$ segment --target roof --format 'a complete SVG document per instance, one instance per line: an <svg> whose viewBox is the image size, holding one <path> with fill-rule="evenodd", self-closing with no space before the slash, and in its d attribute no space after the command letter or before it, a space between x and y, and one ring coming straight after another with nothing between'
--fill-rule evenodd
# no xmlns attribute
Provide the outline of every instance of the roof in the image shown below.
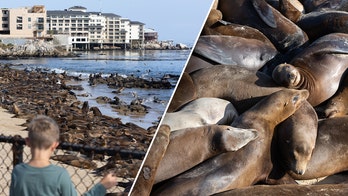
<svg viewBox="0 0 348 196"><path fill-rule="evenodd" d="M59 10L51 10L47 11L47 16L61 15L64 16L80 15L88 16L89 14L87 12L77 11L66 11L68 10L63 11Z"/></svg>
<svg viewBox="0 0 348 196"><path fill-rule="evenodd" d="M69 8L70 9L83 9L87 10L88 9L82 6L74 6Z"/></svg>
<svg viewBox="0 0 348 196"><path fill-rule="evenodd" d="M143 30L145 31L143 32L148 33L157 33L157 31L154 31L156 30L149 28L147 28Z"/></svg>
<svg viewBox="0 0 348 196"><path fill-rule="evenodd" d="M106 17L113 17L120 18L121 16L112 13L108 13L92 12L88 12L76 11L60 10L50 10L48 11L47 12L47 16L52 16L59 15L64 16L81 15L87 16L92 15L96 15L100 14Z"/></svg>
<svg viewBox="0 0 348 196"><path fill-rule="evenodd" d="M144 23L137 21L130 21L130 24L134 24L145 25Z"/></svg>

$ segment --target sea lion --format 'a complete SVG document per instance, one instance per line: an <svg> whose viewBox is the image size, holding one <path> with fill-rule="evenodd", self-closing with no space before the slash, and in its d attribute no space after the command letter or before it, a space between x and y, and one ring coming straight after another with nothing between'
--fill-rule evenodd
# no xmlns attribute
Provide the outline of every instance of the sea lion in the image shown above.
<svg viewBox="0 0 348 196"><path fill-rule="evenodd" d="M330 118L332 117L336 117L343 116L348 114L348 75L346 75L344 79L341 83L339 88L335 95L329 99L325 107L326 107L325 111L324 112L326 117Z"/></svg>
<svg viewBox="0 0 348 196"><path fill-rule="evenodd" d="M244 196L267 195L280 195L284 196L303 195L328 195L332 196L336 195L336 196L348 194L348 184L339 184L309 185L299 185L289 184L287 185L260 185L252 186L228 191L221 193L215 195L218 196L238 196L242 195Z"/></svg>
<svg viewBox="0 0 348 196"><path fill-rule="evenodd" d="M331 10L335 10L348 11L348 1L346 0L302 0L302 3L305 8L306 12L310 12L324 10L322 11Z"/></svg>
<svg viewBox="0 0 348 196"><path fill-rule="evenodd" d="M234 23L250 26L259 30L266 35L266 36L280 52L285 52L298 47L302 45L308 41L308 38L305 32L275 9L268 4L263 0L219 0L218 9L222 12L223 16L223 20Z"/></svg>
<svg viewBox="0 0 348 196"><path fill-rule="evenodd" d="M172 98L168 107L167 112L173 112L177 110L182 106L187 103L197 98L196 92L195 90L195 86L190 75L186 72L183 72L183 73L180 78L176 88L174 91L175 92Z"/></svg>
<svg viewBox="0 0 348 196"><path fill-rule="evenodd" d="M165 154L158 167L155 179L155 183L157 183L177 175L187 170L208 159L224 152L236 151L257 138L258 132L254 129L242 129L224 125L208 125L199 127L182 129L172 132L170 136L170 141Z"/></svg>
<svg viewBox="0 0 348 196"><path fill-rule="evenodd" d="M241 37L249 39L255 39L261 41L266 45L268 45L272 47L274 47L271 41L262 33L258 30L254 28L244 25L237 24L229 22L222 20L222 14L220 10L212 9L211 9L209 13L205 23L202 30L201 35L227 35Z"/></svg>
<svg viewBox="0 0 348 196"><path fill-rule="evenodd" d="M239 67L233 67L226 65L216 65L212 67L202 69L190 74L196 96L197 97L214 97L227 100L231 102L240 114L253 106L265 96L282 89L279 85L275 84L272 78L261 72L252 71ZM182 85L182 91L186 92L190 92L193 90ZM181 81L179 83L180 86Z"/></svg>
<svg viewBox="0 0 348 196"><path fill-rule="evenodd" d="M240 115L232 125L233 127L246 128L248 129L253 128L258 130L258 138L248 143L247 145L235 152L229 152L223 153L205 161L199 165L169 180L157 189L153 195L209 195L237 188L245 187L266 179L272 169L272 165L270 152L271 148L271 143L275 126L287 118L295 112L307 98L309 94L307 90L284 89L271 94L263 99L250 109Z"/></svg>
<svg viewBox="0 0 348 196"><path fill-rule="evenodd" d="M206 68L207 67L211 67L215 65L216 63L209 59L201 56L202 55L199 55L194 52L192 52L191 56L190 56L186 66L184 70L184 72L188 73L189 74L200 69Z"/></svg>
<svg viewBox="0 0 348 196"><path fill-rule="evenodd" d="M275 56L278 52L273 45L268 45L261 41L253 39L248 39L240 37L235 36L217 35L207 35L203 36L200 36L198 40L194 49L194 52L215 62L218 64L221 64L235 66L240 66L252 70L257 70L261 68L264 64Z"/></svg>
<svg viewBox="0 0 348 196"><path fill-rule="evenodd" d="M272 74L273 79L279 84L288 88L303 89L309 90L310 94L308 101L314 106L316 106L328 99L337 91L341 78L348 66L348 34L338 33L333 33L320 38L314 42L291 60L289 64L281 64L275 67Z"/></svg>
<svg viewBox="0 0 348 196"><path fill-rule="evenodd" d="M234 119L238 116L238 113L232 104L228 101L223 99L208 97L199 98L193 101L182 107L179 111L170 113L170 112L165 113L161 123L169 125L172 131L192 127L196 127L205 125L212 124L228 125L232 123Z"/></svg>
<svg viewBox="0 0 348 196"><path fill-rule="evenodd" d="M135 196L141 195L146 196L150 194L155 178L156 173L158 168L158 166L164 155L167 149L170 139L170 127L166 125L160 125L158 130L154 137L153 141L148 150L146 158L138 173L135 181L130 191L130 195Z"/></svg>
<svg viewBox="0 0 348 196"><path fill-rule="evenodd" d="M299 27L305 31L308 36L310 41L314 41L319 38L325 35L332 33L348 33L348 13L344 11L337 11L333 10L331 11L321 11L311 12L304 15L296 23Z"/></svg>
<svg viewBox="0 0 348 196"><path fill-rule="evenodd" d="M311 157L315 144L317 135L318 125L318 117L314 109L307 100L301 106L294 114L284 121L277 126L277 133L278 147L285 162L288 168L289 169L298 174L302 175L305 173L307 165Z"/></svg>
<svg viewBox="0 0 348 196"><path fill-rule="evenodd" d="M313 151L312 156L307 166L306 172L302 175L296 174L290 171L289 174L296 180L306 180L318 178L323 177L334 174L344 171L348 170L348 143L347 145L348 137L348 115L343 117L338 117L330 118L319 120L318 125L318 133L315 147Z"/></svg>
<svg viewBox="0 0 348 196"><path fill-rule="evenodd" d="M295 23L305 14L304 6L297 0L279 0L279 11L287 18L291 21Z"/></svg>

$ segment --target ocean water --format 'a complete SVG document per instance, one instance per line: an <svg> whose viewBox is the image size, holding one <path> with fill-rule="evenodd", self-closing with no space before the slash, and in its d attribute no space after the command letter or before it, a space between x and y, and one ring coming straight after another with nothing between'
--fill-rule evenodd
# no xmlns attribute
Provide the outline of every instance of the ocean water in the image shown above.
<svg viewBox="0 0 348 196"><path fill-rule="evenodd" d="M81 84L85 90L79 91L73 91L78 95L85 94L89 97L77 96L80 101L88 101L90 106L97 106L103 114L113 117L121 118L123 123L131 122L140 126L146 129L151 126L161 117L175 88L169 89L149 89L127 88L118 95L111 92L116 89L109 88L105 85L90 86L87 81L89 74L100 73L104 76L117 73L126 77L132 75L147 79L159 79L168 74L180 76L183 69L190 54L191 50L143 50L135 51L111 50L109 51L101 51L97 52L93 51L81 52L79 57L67 58L41 58L10 60L1 60L0 63L7 63L16 64L18 69L33 69L40 68L50 72L54 71L58 73L66 72L69 75L80 76L85 80L69 83L72 84ZM143 104L149 107L147 114L138 116L127 116L120 114L113 110L109 104L98 104L95 99L99 96L105 96L112 99L116 96L128 104L134 99L135 93L139 99L143 99ZM177 80L169 80L174 86ZM160 103L154 102L155 99L161 101Z"/></svg>

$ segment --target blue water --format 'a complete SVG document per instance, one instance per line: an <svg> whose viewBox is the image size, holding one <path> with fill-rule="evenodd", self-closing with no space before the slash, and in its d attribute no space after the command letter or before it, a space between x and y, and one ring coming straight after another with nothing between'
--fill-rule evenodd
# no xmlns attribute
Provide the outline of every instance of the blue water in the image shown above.
<svg viewBox="0 0 348 196"><path fill-rule="evenodd" d="M135 51L113 50L114 51L91 52L82 52L79 57L67 58L40 58L30 59L8 60L1 60L0 63L8 63L17 64L16 68L23 69L32 69L41 68L50 71L55 71L59 73L65 72L70 75L81 76L85 79L81 82L74 82L70 84L80 84L84 87L84 91L74 91L77 95L84 94L88 94L88 97L77 96L80 101L88 101L90 106L95 106L99 107L102 113L109 116L121 118L123 123L132 122L146 129L151 126L163 113L171 96L174 89L140 89L136 88L126 89L120 94L113 94L111 89L104 85L90 86L87 81L88 75L96 73L100 73L104 76L117 73L126 77L131 75L149 79L161 79L165 74L180 75L191 50L149 50ZM123 101L129 104L134 98L134 92L140 98L144 100L143 104L150 107L149 111L146 115L140 116L124 116L114 111L109 104L100 104L96 103L95 98L99 96L106 96L112 99L117 96ZM152 102L155 98L163 101L160 103ZM176 84L176 80L171 80L172 84Z"/></svg>

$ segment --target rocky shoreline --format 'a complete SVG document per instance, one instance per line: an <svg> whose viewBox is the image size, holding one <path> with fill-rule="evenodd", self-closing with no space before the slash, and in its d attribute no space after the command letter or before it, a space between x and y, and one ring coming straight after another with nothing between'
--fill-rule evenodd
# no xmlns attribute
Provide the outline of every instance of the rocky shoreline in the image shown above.
<svg viewBox="0 0 348 196"><path fill-rule="evenodd" d="M21 45L6 44L0 43L0 59L12 59L25 58L36 57L34 58L41 57L71 57L76 56L76 54L72 52L70 52L65 49L61 47L58 47L51 42L49 42L42 40L32 39L34 40L28 40L25 44Z"/></svg>
<svg viewBox="0 0 348 196"><path fill-rule="evenodd" d="M26 43L22 45L6 44L0 42L0 59L12 59L27 58L50 57L74 57L78 56L78 53L74 52L67 51L67 49L63 47L55 45L52 41L47 41L39 39L30 39ZM174 45L170 43L162 42L150 42L145 44L144 49L149 50L186 50L191 49L184 44L180 43ZM140 46L135 46L131 49L140 49ZM108 48L103 49L97 49L100 50L111 50ZM80 51L82 50L77 50Z"/></svg>
<svg viewBox="0 0 348 196"><path fill-rule="evenodd" d="M61 142L108 148L118 147L131 150L146 152L149 145L155 132L157 125L152 126L145 129L130 122L124 123L118 118L114 118L103 115L97 107L89 107L88 102L82 102L78 100L76 94L71 90L81 87L74 85L67 85L68 81L79 80L79 78L64 74L50 73L39 70L18 70L10 67L14 65L0 64L0 107L7 109L17 117L27 119L27 122L38 114L48 115L57 121L61 131ZM115 75L104 78L96 74L88 78L92 84L102 83L119 88L142 84L144 88L160 88L171 87L167 81L148 81L138 78L122 78ZM121 159L119 155L115 155L115 158L109 159L108 163L104 166L109 170L113 170L119 176L125 178L134 178L141 164L141 160L129 158ZM141 103L134 103L126 106L121 104L114 103L114 106L126 110L137 112L134 108L138 108L140 114L141 112ZM110 102L114 102L117 100L106 100ZM95 171L101 171L100 167Z"/></svg>

